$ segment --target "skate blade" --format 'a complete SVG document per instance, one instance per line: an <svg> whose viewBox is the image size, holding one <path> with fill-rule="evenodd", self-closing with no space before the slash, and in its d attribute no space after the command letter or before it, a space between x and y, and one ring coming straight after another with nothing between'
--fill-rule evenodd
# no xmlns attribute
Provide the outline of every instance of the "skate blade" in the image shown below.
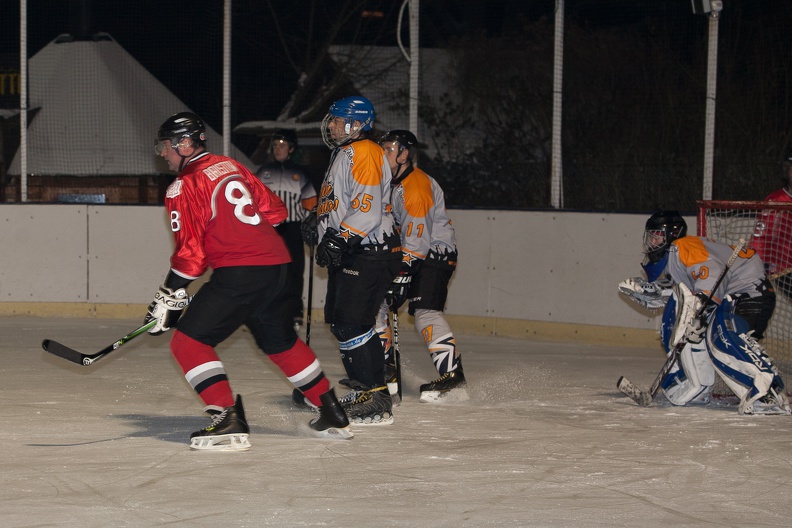
<svg viewBox="0 0 792 528"><path fill-rule="evenodd" d="M337 440L347 440L355 437L350 427L340 428L336 428L332 427L322 431L319 431L311 429L313 436L320 438L330 439Z"/></svg>
<svg viewBox="0 0 792 528"><path fill-rule="evenodd" d="M467 401L469 400L469 396L465 388L458 388L447 391L426 391L422 392L419 398L419 402L424 403L454 403Z"/></svg>
<svg viewBox="0 0 792 528"><path fill-rule="evenodd" d="M249 434L238 433L232 434L209 436L195 437L191 439L190 448L195 450L216 451L245 451L251 448L249 441Z"/></svg>

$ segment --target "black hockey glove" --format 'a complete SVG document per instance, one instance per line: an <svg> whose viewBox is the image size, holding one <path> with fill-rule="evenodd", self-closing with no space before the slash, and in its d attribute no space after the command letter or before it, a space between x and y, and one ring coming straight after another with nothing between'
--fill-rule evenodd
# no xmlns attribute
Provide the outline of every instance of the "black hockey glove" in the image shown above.
<svg viewBox="0 0 792 528"><path fill-rule="evenodd" d="M393 280L385 296L385 302L392 311L397 311L403 304L406 301L410 285L412 280L412 276L399 274Z"/></svg>
<svg viewBox="0 0 792 528"><path fill-rule="evenodd" d="M154 301L150 305L143 323L148 323L155 320L158 322L147 331L153 335L159 335L169 330L175 326L183 311L189 303L191 299L184 288L173 290L163 285L159 289L156 293Z"/></svg>
<svg viewBox="0 0 792 528"><path fill-rule="evenodd" d="M310 246L315 246L318 242L317 213L314 207L301 222L301 235L304 243Z"/></svg>
<svg viewBox="0 0 792 528"><path fill-rule="evenodd" d="M335 230L329 229L325 234L322 240L318 245L316 251L316 263L321 267L337 267L341 265L341 258L347 247L347 241Z"/></svg>
<svg viewBox="0 0 792 528"><path fill-rule="evenodd" d="M415 268L406 262L403 262L399 273L393 280L385 296L385 301L391 310L395 312L403 305L407 298L414 273L417 271L417 261Z"/></svg>

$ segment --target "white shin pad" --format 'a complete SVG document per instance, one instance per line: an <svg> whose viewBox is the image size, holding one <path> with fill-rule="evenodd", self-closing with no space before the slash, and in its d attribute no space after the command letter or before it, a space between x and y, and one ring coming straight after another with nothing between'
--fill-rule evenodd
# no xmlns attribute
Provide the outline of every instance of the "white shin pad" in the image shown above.
<svg viewBox="0 0 792 528"><path fill-rule="evenodd" d="M662 389L666 397L673 405L681 406L689 403L707 403L715 381L715 370L709 358L705 342L697 344L686 343L680 354L679 363L685 379L678 379L672 386Z"/></svg>
<svg viewBox="0 0 792 528"><path fill-rule="evenodd" d="M421 334L432 358L438 373L443 374L456 368L457 359L458 355L456 351L455 338L450 326L441 311L420 309L414 313L416 330Z"/></svg>

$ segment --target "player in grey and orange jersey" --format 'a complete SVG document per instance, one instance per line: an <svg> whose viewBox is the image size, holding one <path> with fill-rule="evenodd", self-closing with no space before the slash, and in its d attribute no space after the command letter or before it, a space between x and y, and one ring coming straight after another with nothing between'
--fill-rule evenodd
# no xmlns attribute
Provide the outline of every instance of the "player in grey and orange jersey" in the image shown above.
<svg viewBox="0 0 792 528"><path fill-rule="evenodd" d="M385 425L393 422L392 403L384 378L384 351L374 329L378 309L392 279L398 272L401 259L401 249L391 210L391 173L382 148L368 137L375 117L373 105L365 97L355 96L342 99L332 104L322 124L323 139L332 152L330 163L320 189L316 218L317 264L328 269L328 282L325 309L325 318L338 342L343 364L349 379L345 383L353 389L352 397L340 399L351 421L355 425Z"/></svg>
<svg viewBox="0 0 792 528"><path fill-rule="evenodd" d="M674 405L708 402L717 373L740 399L738 413L743 414L791 414L780 375L758 340L762 338L775 306L775 292L765 275L763 263L753 249L741 250L731 267L725 268L735 249L725 244L696 236L687 236L687 224L677 211L660 211L647 220L644 235L645 270L648 281L638 277L621 282L618 290L645 307L658 308L665 306L661 338L668 353L681 346L678 364L662 382L661 387L667 399ZM711 291L722 274L723 279L716 291Z"/></svg>
<svg viewBox="0 0 792 528"><path fill-rule="evenodd" d="M399 275L395 278L378 315L377 330L387 349L392 337L388 314L389 310L398 310L405 300L409 300L409 313L414 316L415 328L423 338L440 378L420 386L420 402L432 402L447 398L452 394L466 398L468 393L458 390L467 385L454 334L443 313L448 293L448 285L456 268L458 255L454 228L446 210L444 193L439 184L425 172L412 163L419 146L416 136L408 130L391 130L380 139L393 174L393 188L392 201L395 218L400 229L403 259ZM397 368L386 352L386 371L392 395L396 388L395 377Z"/></svg>

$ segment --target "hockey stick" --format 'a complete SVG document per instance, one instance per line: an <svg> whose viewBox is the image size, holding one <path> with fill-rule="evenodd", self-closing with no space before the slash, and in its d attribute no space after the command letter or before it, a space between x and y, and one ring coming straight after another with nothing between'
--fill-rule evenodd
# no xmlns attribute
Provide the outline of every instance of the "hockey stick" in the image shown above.
<svg viewBox="0 0 792 528"><path fill-rule="evenodd" d="M78 364L88 366L108 354L116 350L129 341L156 325L157 321L153 320L126 335L94 354L84 354L60 343L49 339L42 340L42 348L46 351L52 354Z"/></svg>
<svg viewBox="0 0 792 528"><path fill-rule="evenodd" d="M397 394L399 397L400 402L402 398L402 381L401 364L398 329L398 310L393 310L392 336L393 340L392 346L396 371Z"/></svg>
<svg viewBox="0 0 792 528"><path fill-rule="evenodd" d="M772 280L777 279L783 277L792 273L792 267L788 267L788 268L778 272L770 274L768 278Z"/></svg>
<svg viewBox="0 0 792 528"><path fill-rule="evenodd" d="M306 318L306 336L305 341L306 345L310 345L311 319L312 306L313 288L314 262L314 244L309 244L309 258L310 262L309 267L308 288Z"/></svg>
<svg viewBox="0 0 792 528"><path fill-rule="evenodd" d="M680 354L686 343L682 342L676 345L667 359L648 392L643 391L623 376L617 381L617 388L623 393L642 406L647 407L652 403L658 392L662 382L679 359ZM739 242L735 247L724 268L711 290L711 292L706 300L695 314L695 318L700 318L712 300L715 292L747 243L741 238Z"/></svg>

